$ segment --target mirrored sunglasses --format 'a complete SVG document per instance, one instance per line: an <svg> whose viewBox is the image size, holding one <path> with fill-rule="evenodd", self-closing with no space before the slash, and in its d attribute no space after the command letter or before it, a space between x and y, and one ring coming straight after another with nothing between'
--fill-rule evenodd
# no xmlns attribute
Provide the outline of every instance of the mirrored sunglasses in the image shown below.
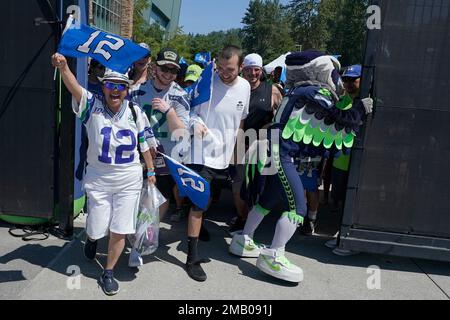
<svg viewBox="0 0 450 320"><path fill-rule="evenodd" d="M119 91L123 91L127 89L127 85L125 84L109 82L104 82L104 85L107 89L112 90L117 89Z"/></svg>

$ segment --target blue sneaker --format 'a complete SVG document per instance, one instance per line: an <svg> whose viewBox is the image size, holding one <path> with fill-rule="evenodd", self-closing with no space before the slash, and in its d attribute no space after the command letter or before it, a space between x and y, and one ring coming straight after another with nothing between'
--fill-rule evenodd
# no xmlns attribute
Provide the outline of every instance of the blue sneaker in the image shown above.
<svg viewBox="0 0 450 320"><path fill-rule="evenodd" d="M112 273L108 273L104 272L100 278L99 280L99 284L106 295L111 296L117 294L119 291L119 285L117 281L113 277Z"/></svg>

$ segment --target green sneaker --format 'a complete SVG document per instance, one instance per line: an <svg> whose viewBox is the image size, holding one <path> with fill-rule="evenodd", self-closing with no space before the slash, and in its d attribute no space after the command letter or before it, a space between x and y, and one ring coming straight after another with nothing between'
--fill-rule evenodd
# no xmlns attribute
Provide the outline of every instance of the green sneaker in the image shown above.
<svg viewBox="0 0 450 320"><path fill-rule="evenodd" d="M229 248L229 252L237 256L241 257L256 258L260 255L261 247L256 244L248 235L236 234L233 237L233 238Z"/></svg>
<svg viewBox="0 0 450 320"><path fill-rule="evenodd" d="M260 256L258 258L256 265L261 271L276 278L291 282L295 282L297 283L303 281L303 273L302 269L297 266L293 264L285 257L284 253L284 248L274 249L262 248Z"/></svg>

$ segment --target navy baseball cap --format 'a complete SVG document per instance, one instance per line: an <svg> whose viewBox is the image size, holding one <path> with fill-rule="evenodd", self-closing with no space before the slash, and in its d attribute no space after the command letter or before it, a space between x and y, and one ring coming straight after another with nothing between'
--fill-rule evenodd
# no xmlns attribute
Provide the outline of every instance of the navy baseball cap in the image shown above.
<svg viewBox="0 0 450 320"><path fill-rule="evenodd" d="M360 78L362 75L362 69L361 65L352 65L345 70L343 76L342 74L342 78Z"/></svg>

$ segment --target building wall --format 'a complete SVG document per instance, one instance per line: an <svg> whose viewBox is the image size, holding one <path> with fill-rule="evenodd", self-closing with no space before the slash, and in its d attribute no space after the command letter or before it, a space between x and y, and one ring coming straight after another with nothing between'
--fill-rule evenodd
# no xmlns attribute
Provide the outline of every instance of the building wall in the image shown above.
<svg viewBox="0 0 450 320"><path fill-rule="evenodd" d="M89 0L89 23L90 25L102 30L119 35L126 38L132 38L133 22L133 18L134 0Z"/></svg>
<svg viewBox="0 0 450 320"><path fill-rule="evenodd" d="M126 38L131 39L133 34L133 21L134 1L132 0L122 0L122 12L121 27L121 31L120 35Z"/></svg>
<svg viewBox="0 0 450 320"><path fill-rule="evenodd" d="M89 0L93 3L90 6L92 18L91 25L99 29L112 33L120 35L121 27L121 15L122 5L121 0Z"/></svg>
<svg viewBox="0 0 450 320"><path fill-rule="evenodd" d="M166 37L171 38L175 33L178 27L181 7L181 0L148 0L149 5L149 9L144 12L143 15L147 22L152 23L157 22L166 32Z"/></svg>
<svg viewBox="0 0 450 320"><path fill-rule="evenodd" d="M89 24L99 29L122 36L126 38L132 38L133 28L133 18L134 0L88 0L89 4ZM150 23L156 22L166 31L165 36L169 38L173 37L178 27L182 0L147 0L150 8L143 13L145 20Z"/></svg>

